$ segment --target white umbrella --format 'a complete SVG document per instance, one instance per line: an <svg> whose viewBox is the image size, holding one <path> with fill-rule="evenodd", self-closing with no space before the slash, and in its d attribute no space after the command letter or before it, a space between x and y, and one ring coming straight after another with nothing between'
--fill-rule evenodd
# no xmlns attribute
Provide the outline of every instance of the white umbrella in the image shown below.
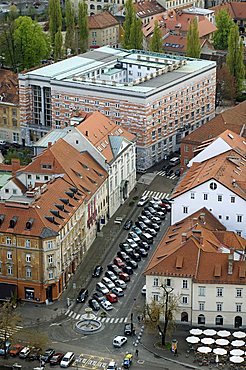
<svg viewBox="0 0 246 370"><path fill-rule="evenodd" d="M217 339L215 342L216 344L221 346L225 346L229 344L229 340L225 339Z"/></svg>
<svg viewBox="0 0 246 370"><path fill-rule="evenodd" d="M221 337L227 337L231 335L231 333L229 331L225 330L221 330L217 332L217 335Z"/></svg>
<svg viewBox="0 0 246 370"><path fill-rule="evenodd" d="M201 342L206 345L210 345L214 343L216 341L214 339L210 338L204 338L200 340L202 341Z"/></svg>
<svg viewBox="0 0 246 370"><path fill-rule="evenodd" d="M236 331L238 332L235 332L232 334L235 338L242 339L246 337L246 333L241 331Z"/></svg>
<svg viewBox="0 0 246 370"><path fill-rule="evenodd" d="M240 347L245 345L245 341L241 340L235 340L231 342L231 345L234 347Z"/></svg>
<svg viewBox="0 0 246 370"><path fill-rule="evenodd" d="M239 356L232 356L231 358L230 356L230 361L234 363L242 363L244 360L245 359Z"/></svg>
<svg viewBox="0 0 246 370"><path fill-rule="evenodd" d="M207 329L203 331L203 334L207 336L212 336L216 335L217 332L213 329Z"/></svg>
<svg viewBox="0 0 246 370"><path fill-rule="evenodd" d="M213 353L215 353L217 355L226 355L227 354L227 350L223 348L215 348L214 350L213 348Z"/></svg>
<svg viewBox="0 0 246 370"><path fill-rule="evenodd" d="M188 343L195 344L199 342L201 340L199 338L194 336L189 336L191 337L187 337L186 340Z"/></svg>
<svg viewBox="0 0 246 370"><path fill-rule="evenodd" d="M211 352L213 350L209 347L203 346L204 347L199 347L197 350L198 352L206 354Z"/></svg>
<svg viewBox="0 0 246 370"><path fill-rule="evenodd" d="M195 328L190 330L190 334L195 335L201 335L203 332L201 329Z"/></svg>
<svg viewBox="0 0 246 370"><path fill-rule="evenodd" d="M240 356L244 355L244 351L240 349L234 349L230 351L230 354L233 356Z"/></svg>

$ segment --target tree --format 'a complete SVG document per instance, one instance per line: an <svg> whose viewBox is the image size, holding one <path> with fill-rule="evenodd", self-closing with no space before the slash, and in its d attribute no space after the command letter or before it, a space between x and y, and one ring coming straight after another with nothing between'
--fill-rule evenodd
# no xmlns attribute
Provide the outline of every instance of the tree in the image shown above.
<svg viewBox="0 0 246 370"><path fill-rule="evenodd" d="M223 100L223 99L227 100L234 101L236 97L236 91L235 80L234 76L231 75L226 64L225 63L222 67L217 70L217 100Z"/></svg>
<svg viewBox="0 0 246 370"><path fill-rule="evenodd" d="M54 46L55 40L55 36L59 29L62 29L62 14L60 4L60 0L49 0L49 29L51 41L52 46Z"/></svg>
<svg viewBox="0 0 246 370"><path fill-rule="evenodd" d="M36 21L34 21L29 17L24 16L16 19L15 22L14 38L14 42L16 61L21 70L30 68L39 65L42 59L44 59L48 57L50 53L49 41L46 35Z"/></svg>
<svg viewBox="0 0 246 370"><path fill-rule="evenodd" d="M201 47L200 43L198 25L197 19L195 16L190 23L187 35L187 46L186 55L189 57L195 58L199 58L201 53Z"/></svg>
<svg viewBox="0 0 246 370"><path fill-rule="evenodd" d="M132 22L130 32L130 49L142 49L143 39L142 24L141 19L136 17L136 15L135 15Z"/></svg>
<svg viewBox="0 0 246 370"><path fill-rule="evenodd" d="M6 345L8 340L10 340L13 336L14 330L16 326L20 321L20 317L14 313L14 309L13 309L11 301L9 302L5 302L2 306L0 312L0 326L1 334L3 338L4 342L4 357L8 356L7 355L7 347Z"/></svg>
<svg viewBox="0 0 246 370"><path fill-rule="evenodd" d="M17 66L16 60L14 42L14 38L15 20L18 16L17 10L16 6L12 6L11 5L10 10L7 14L5 20L4 18L1 27L2 31L0 37L0 53L3 59L5 65L10 67L11 69L16 70L16 64Z"/></svg>
<svg viewBox="0 0 246 370"><path fill-rule="evenodd" d="M74 52L75 48L75 18L74 9L72 4L70 0L66 0L65 9L66 32L65 41L65 45L66 51L69 49L71 49L72 53Z"/></svg>
<svg viewBox="0 0 246 370"><path fill-rule="evenodd" d="M79 2L78 11L78 28L79 32L78 39L78 47L82 53L86 51L88 47L88 33L89 35L88 28L88 20L87 9L87 5L84 0L81 2Z"/></svg>
<svg viewBox="0 0 246 370"><path fill-rule="evenodd" d="M244 50L242 38L240 37L238 27L235 23L231 28L228 39L228 52L226 62L228 69L230 73L235 79L236 88L237 96L240 96L242 91L245 76L244 57Z"/></svg>
<svg viewBox="0 0 246 370"><path fill-rule="evenodd" d="M159 21L155 21L153 34L150 43L150 50L154 52L162 52L163 49L163 45L162 40L160 28L158 22Z"/></svg>
<svg viewBox="0 0 246 370"><path fill-rule="evenodd" d="M49 339L47 335L44 333L39 330L41 329L35 329L24 328L16 333L14 337L15 341L18 342L25 343L30 346L33 347L40 349L43 352L49 343Z"/></svg>
<svg viewBox="0 0 246 370"><path fill-rule="evenodd" d="M132 0L127 0L125 6L125 20L123 24L123 37L122 44L123 48L128 49L130 49L131 48L130 43L130 36L131 26L133 22L133 20L135 16L135 12Z"/></svg>
<svg viewBox="0 0 246 370"><path fill-rule="evenodd" d="M216 24L217 29L214 34L213 41L215 49L223 50L227 50L228 46L228 37L230 30L234 23L229 14L227 11L222 9L218 13L215 18Z"/></svg>
<svg viewBox="0 0 246 370"><path fill-rule="evenodd" d="M63 56L63 41L61 29L59 29L55 36L54 53L54 60L57 61L57 60L62 58Z"/></svg>
<svg viewBox="0 0 246 370"><path fill-rule="evenodd" d="M147 320L147 324L152 328L157 329L161 336L162 345L165 346L166 342L166 336L169 331L173 328L174 324L174 320L175 314L178 310L179 297L173 294L173 289L169 287L164 284L161 284L160 287L162 290L162 294L158 302L153 300L150 305L146 305Z"/></svg>

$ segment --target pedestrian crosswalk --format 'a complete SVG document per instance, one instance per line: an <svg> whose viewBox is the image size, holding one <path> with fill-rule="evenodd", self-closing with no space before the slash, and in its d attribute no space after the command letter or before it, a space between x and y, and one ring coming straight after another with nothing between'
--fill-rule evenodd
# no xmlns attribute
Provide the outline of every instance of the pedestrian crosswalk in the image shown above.
<svg viewBox="0 0 246 370"><path fill-rule="evenodd" d="M0 339L2 338L4 339L6 335L8 337L6 338L13 337L19 330L23 329L23 326L18 326L18 325L14 327L8 327L5 329L0 329Z"/></svg>
<svg viewBox="0 0 246 370"><path fill-rule="evenodd" d="M154 191L147 190L143 192L142 196L155 197L162 199L164 198L168 199L170 194L171 193L165 193Z"/></svg>
<svg viewBox="0 0 246 370"><path fill-rule="evenodd" d="M174 178L175 180L178 176L174 173L169 176L166 175L166 171L160 171L155 174L163 177L166 177L173 180Z"/></svg>
<svg viewBox="0 0 246 370"><path fill-rule="evenodd" d="M129 322L128 317L120 317L122 318L116 317L103 317L99 315L100 316L96 316L96 320L100 321L101 323L108 324L120 324ZM83 318L85 314L79 314L69 309L65 312L65 315L77 321Z"/></svg>

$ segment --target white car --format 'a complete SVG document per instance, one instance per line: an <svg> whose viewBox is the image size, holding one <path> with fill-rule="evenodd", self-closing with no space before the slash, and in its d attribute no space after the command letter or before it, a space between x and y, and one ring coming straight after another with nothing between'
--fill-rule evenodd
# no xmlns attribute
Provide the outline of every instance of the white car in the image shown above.
<svg viewBox="0 0 246 370"><path fill-rule="evenodd" d="M117 279L115 282L115 284L116 286L121 288L122 289L126 289L127 288L127 284L122 280L121 279Z"/></svg>
<svg viewBox="0 0 246 370"><path fill-rule="evenodd" d="M96 290L100 291L102 294L106 294L109 293L109 289L102 283L100 282L96 284Z"/></svg>
<svg viewBox="0 0 246 370"><path fill-rule="evenodd" d="M106 285L106 287L110 290L115 287L115 284L107 277L103 277L102 279L102 283Z"/></svg>
<svg viewBox="0 0 246 370"><path fill-rule="evenodd" d="M75 354L72 352L67 352L62 359L60 363L60 367L66 368L70 366L74 360L75 358Z"/></svg>
<svg viewBox="0 0 246 370"><path fill-rule="evenodd" d="M144 285L141 290L142 295L146 295L146 285Z"/></svg>
<svg viewBox="0 0 246 370"><path fill-rule="evenodd" d="M139 236L135 233L131 231L130 233L129 231L129 236L133 241L137 243L137 242L141 241L140 240Z"/></svg>
<svg viewBox="0 0 246 370"><path fill-rule="evenodd" d="M112 310L113 308L112 304L107 300L104 300L100 302L100 303L102 307L103 308L107 311Z"/></svg>
<svg viewBox="0 0 246 370"><path fill-rule="evenodd" d="M22 358L26 358L30 352L31 351L29 347L24 347L19 353L19 357Z"/></svg>
<svg viewBox="0 0 246 370"><path fill-rule="evenodd" d="M115 361L111 361L111 363L110 361L107 367L106 370L117 370L117 365Z"/></svg>
<svg viewBox="0 0 246 370"><path fill-rule="evenodd" d="M127 239L126 240L126 241L129 245L132 249L133 247L133 249L138 247L138 245L133 239L129 238ZM139 239L140 241L140 238Z"/></svg>
<svg viewBox="0 0 246 370"><path fill-rule="evenodd" d="M127 342L127 337L123 336L116 336L113 340L113 346L119 348Z"/></svg>
<svg viewBox="0 0 246 370"><path fill-rule="evenodd" d="M149 197L147 196L142 196L138 203L137 202L137 206L140 206L141 207L148 203Z"/></svg>

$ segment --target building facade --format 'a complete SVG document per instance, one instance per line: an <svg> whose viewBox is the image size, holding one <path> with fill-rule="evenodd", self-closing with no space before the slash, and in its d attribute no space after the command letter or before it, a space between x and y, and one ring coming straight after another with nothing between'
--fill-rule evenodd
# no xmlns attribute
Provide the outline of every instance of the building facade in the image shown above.
<svg viewBox="0 0 246 370"><path fill-rule="evenodd" d="M145 170L160 160L168 153L177 149L183 136L214 117L215 101L216 67L214 62L140 51L131 51L102 47L95 51L86 53L43 68L19 75L20 87L21 117L23 141L31 144L39 139L52 128L61 128L68 124L71 114L76 110L83 110L87 112L99 111L114 120L118 124L137 136L137 170Z"/></svg>
<svg viewBox="0 0 246 370"><path fill-rule="evenodd" d="M103 12L95 15L90 15L88 18L89 35L88 36L88 48L93 49L101 47L107 45L118 48L119 44L120 33L119 30L119 23L117 19L108 11ZM91 4L91 12L93 12L93 6L95 9L95 5Z"/></svg>

